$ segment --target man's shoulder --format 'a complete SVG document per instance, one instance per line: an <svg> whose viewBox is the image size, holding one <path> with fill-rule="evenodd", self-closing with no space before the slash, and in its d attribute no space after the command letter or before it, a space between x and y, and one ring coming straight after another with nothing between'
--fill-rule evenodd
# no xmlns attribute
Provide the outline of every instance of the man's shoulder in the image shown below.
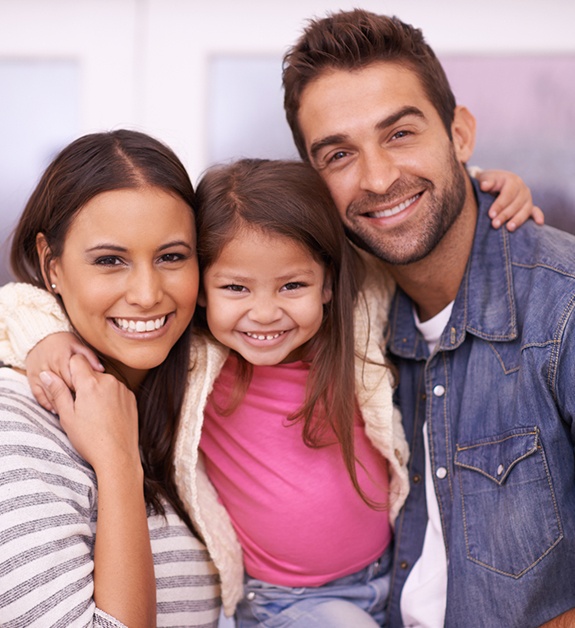
<svg viewBox="0 0 575 628"><path fill-rule="evenodd" d="M509 247L512 265L546 269L557 272L568 277L575 277L575 236L569 233L550 226L539 226L530 221L509 236Z"/></svg>

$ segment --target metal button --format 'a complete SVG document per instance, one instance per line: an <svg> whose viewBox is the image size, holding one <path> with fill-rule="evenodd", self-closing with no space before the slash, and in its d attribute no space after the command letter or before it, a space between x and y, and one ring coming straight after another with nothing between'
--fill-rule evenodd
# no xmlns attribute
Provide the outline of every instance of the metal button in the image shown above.
<svg viewBox="0 0 575 628"><path fill-rule="evenodd" d="M419 474L415 474L414 476L413 474L412 480L414 484L419 484L421 481L421 477Z"/></svg>
<svg viewBox="0 0 575 628"><path fill-rule="evenodd" d="M404 570L406 570L409 566L408 562L406 561L401 561L400 564L400 568Z"/></svg>
<svg viewBox="0 0 575 628"><path fill-rule="evenodd" d="M497 469L497 474L498 476L502 474L504 470L504 468L502 464L500 464Z"/></svg>
<svg viewBox="0 0 575 628"><path fill-rule="evenodd" d="M248 600L254 600L256 596L255 592L252 591L248 593L246 597L247 597Z"/></svg>
<svg viewBox="0 0 575 628"><path fill-rule="evenodd" d="M444 467L438 467L436 471L436 474L437 478L442 479L444 479L447 475L447 469Z"/></svg>
<svg viewBox="0 0 575 628"><path fill-rule="evenodd" d="M436 385L433 389L433 392L434 396L439 397L443 396L445 394L445 390L444 386L440 385Z"/></svg>

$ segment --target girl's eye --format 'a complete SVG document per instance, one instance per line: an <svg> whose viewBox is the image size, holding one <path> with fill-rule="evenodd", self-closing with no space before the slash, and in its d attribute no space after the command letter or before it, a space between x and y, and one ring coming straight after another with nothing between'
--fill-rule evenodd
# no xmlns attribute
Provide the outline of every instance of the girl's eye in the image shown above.
<svg viewBox="0 0 575 628"><path fill-rule="evenodd" d="M96 265L107 266L114 266L119 265L123 263L119 257L111 255L103 256L96 259L95 262Z"/></svg>
<svg viewBox="0 0 575 628"><path fill-rule="evenodd" d="M289 282L282 287L282 290L290 291L295 290L301 288L305 286L305 284L301 282Z"/></svg>
<svg viewBox="0 0 575 628"><path fill-rule="evenodd" d="M241 285L235 284L230 284L223 286L224 289L232 292L236 292L239 293L244 291L245 287Z"/></svg>

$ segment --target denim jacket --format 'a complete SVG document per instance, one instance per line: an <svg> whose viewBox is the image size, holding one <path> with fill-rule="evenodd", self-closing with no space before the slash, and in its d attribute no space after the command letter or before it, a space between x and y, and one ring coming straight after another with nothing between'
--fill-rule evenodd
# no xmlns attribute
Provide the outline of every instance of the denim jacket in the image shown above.
<svg viewBox="0 0 575 628"><path fill-rule="evenodd" d="M396 522L396 546L390 598L390 626L401 626L400 603L401 589L422 548L427 519L422 424L428 419L432 473L448 560L446 627L535 627L575 606L575 430L573 420L575 409L575 237L547 227L536 227L531 221L516 232L492 229L486 213L493 198L475 189L480 211L471 255L449 321L432 356L414 324L411 300L399 289L391 307L389 348L399 368L398 398L410 447L410 495Z"/></svg>

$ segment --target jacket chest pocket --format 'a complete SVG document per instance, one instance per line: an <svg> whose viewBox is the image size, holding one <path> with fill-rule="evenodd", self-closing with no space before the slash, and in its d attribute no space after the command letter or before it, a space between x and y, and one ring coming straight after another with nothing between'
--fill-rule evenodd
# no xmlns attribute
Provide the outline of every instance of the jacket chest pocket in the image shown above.
<svg viewBox="0 0 575 628"><path fill-rule="evenodd" d="M465 540L468 559L491 570L518 579L541 560L561 540L563 533L552 483L538 428L527 428L522 430L514 430L474 444L456 446L455 463L459 471Z"/></svg>

